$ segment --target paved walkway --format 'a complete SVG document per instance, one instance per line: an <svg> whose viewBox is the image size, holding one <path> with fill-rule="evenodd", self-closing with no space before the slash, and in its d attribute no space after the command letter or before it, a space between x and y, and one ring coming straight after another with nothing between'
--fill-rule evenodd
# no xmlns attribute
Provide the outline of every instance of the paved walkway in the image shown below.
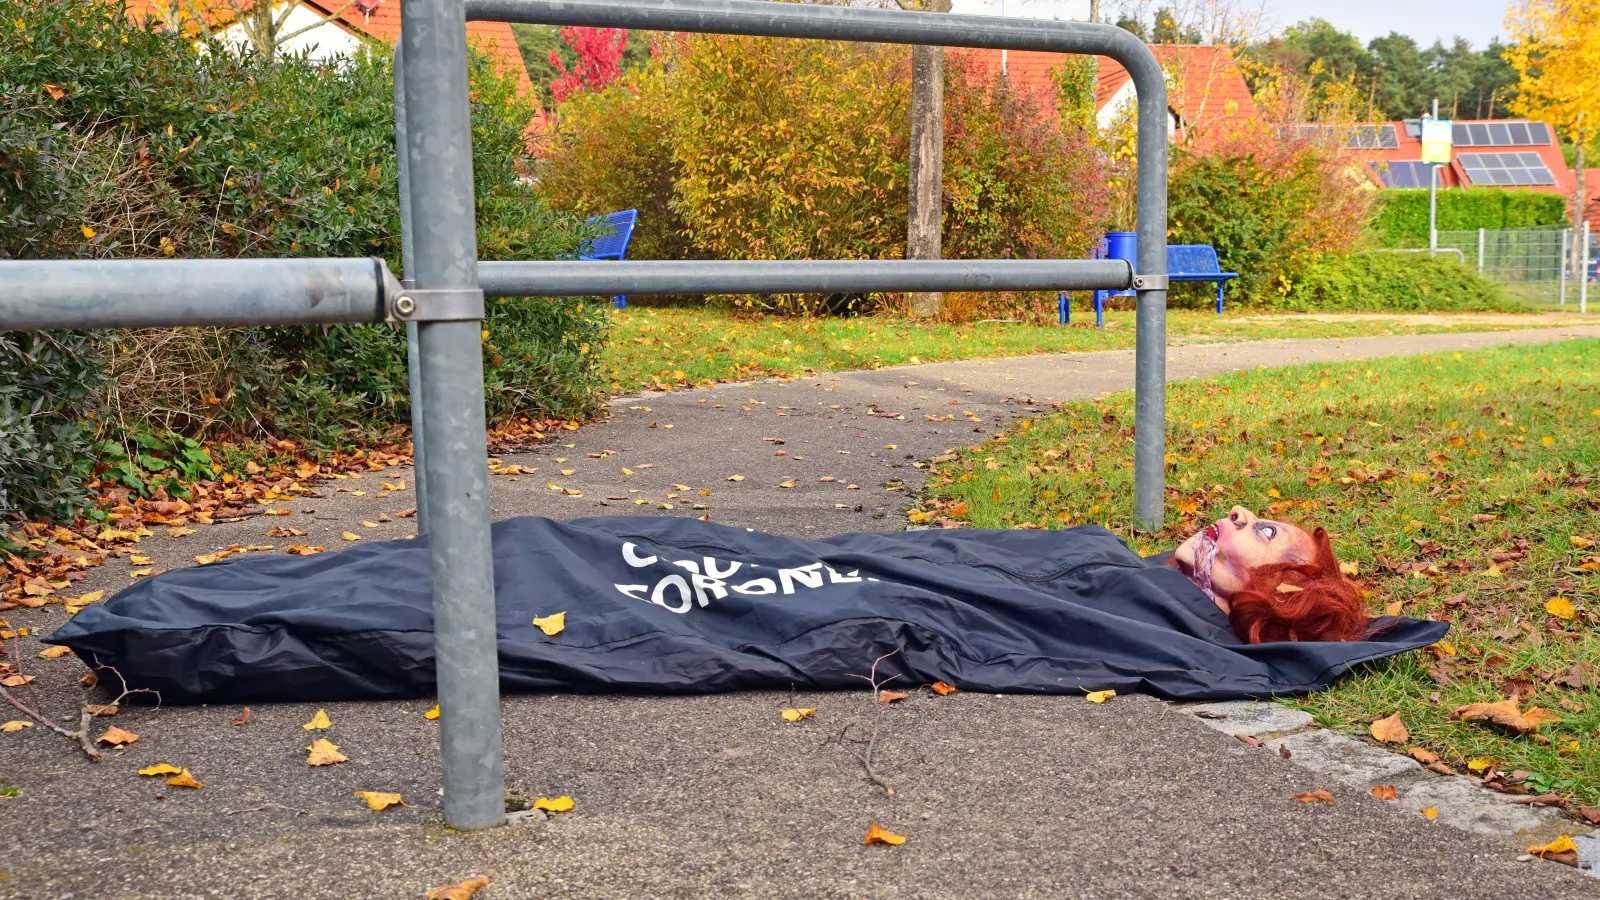
<svg viewBox="0 0 1600 900"><path fill-rule="evenodd" d="M1419 798L1386 804L1366 796L1367 772L1343 764L1354 750L1295 719L1255 719L1279 708L1225 707L1217 720L1143 696L1119 697L1102 707L1066 697L921 696L887 710L880 753L894 796L868 785L836 735L874 713L866 694L749 694L686 698L518 696L504 702L508 788L521 797L573 795L577 809L554 819L465 836L440 829L436 723L422 717L431 701L325 704L347 764L309 770L304 762L314 704L263 706L236 728L237 708L128 709L114 721L141 736L129 751L93 765L41 727L0 738L0 773L20 794L0 801L0 897L420 897L424 889L482 873L495 881L483 899L535 896L995 896L1594 897L1594 882L1566 867L1516 859L1526 840L1451 828L1447 821L1495 833L1498 810L1478 814L1479 794L1465 794L1435 822L1418 815ZM899 512L922 479L912 462L977 442L1013 416L1131 385L1132 353L1112 352L941 364L664 394L619 401L613 417L504 462L537 471L491 478L494 514L566 517L663 511L802 536L903 527ZM373 538L404 536L409 520L380 521L413 504L408 471L330 485L290 516L222 524L174 541L163 534L140 545L158 566L179 566L216 545L263 543L266 527L283 524L311 532L303 540L336 548L345 529ZM1590 326L1529 331L1188 347L1171 351L1170 378L1200 377L1249 367L1599 336ZM33 659L39 645L24 637L15 655L39 675L31 695L62 719L77 709L77 663ZM134 770L159 761L188 767L206 786L195 792L140 779ZM10 621L46 633L63 618L59 607L7 612ZM412 807L369 812L353 790L400 791ZM901 848L860 845L872 822L911 836ZM125 561L97 570L82 590L125 586ZM776 714L788 704L818 708L815 720L791 726ZM1293 803L1291 793L1328 788L1338 805ZM1410 791L1428 789L1417 771L1386 774ZM1256 749L1211 726L1268 736ZM377 489L400 477L405 491ZM1550 823L1523 821L1543 836Z"/></svg>

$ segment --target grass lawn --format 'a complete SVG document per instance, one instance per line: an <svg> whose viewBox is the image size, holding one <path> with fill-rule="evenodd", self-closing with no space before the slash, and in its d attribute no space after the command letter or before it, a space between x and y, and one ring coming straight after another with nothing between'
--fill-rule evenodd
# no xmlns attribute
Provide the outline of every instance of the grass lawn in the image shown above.
<svg viewBox="0 0 1600 900"><path fill-rule="evenodd" d="M1326 692L1294 701L1322 724L1363 734L1372 720L1399 712L1411 738L1397 748L1430 750L1459 772L1517 772L1532 791L1563 793L1590 807L1600 802L1600 340L1269 370L1170 386L1168 527L1158 534L1132 534L1132 395L1068 404L1048 416L1022 421L989 443L935 463L916 521L959 520L980 527L1104 525L1123 534L1143 553L1168 548L1238 503L1275 518L1324 524L1333 534L1336 553L1360 566L1358 578L1370 589L1369 610L1452 620L1449 638L1432 648L1364 667ZM1449 718L1455 707L1512 694L1559 717L1532 735L1516 736Z"/></svg>
<svg viewBox="0 0 1600 900"><path fill-rule="evenodd" d="M602 364L613 394L764 377L1048 352L1124 349L1135 345L1133 312L1108 312L1105 332L1094 330L1092 313L1080 299L1072 327L1023 325L1014 323L918 324L891 318L806 318L736 315L723 310L637 307L609 313L612 331ZM1525 315L1474 314L1432 317L1367 315L1310 317L1287 315L1216 314L1204 311L1172 310L1167 321L1171 344L1272 339L1340 337L1517 328L1556 324Z"/></svg>

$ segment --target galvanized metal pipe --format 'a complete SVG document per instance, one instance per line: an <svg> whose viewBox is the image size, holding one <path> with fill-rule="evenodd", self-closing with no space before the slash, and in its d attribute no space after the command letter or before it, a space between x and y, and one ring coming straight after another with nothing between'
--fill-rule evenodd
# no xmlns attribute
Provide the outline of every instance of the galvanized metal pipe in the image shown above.
<svg viewBox="0 0 1600 900"><path fill-rule="evenodd" d="M0 330L101 329L195 326L241 327L261 325L367 323L383 321L387 295L400 287L379 258L312 258L304 259L21 260L0 262Z"/></svg>
<svg viewBox="0 0 1600 900"><path fill-rule="evenodd" d="M428 487L430 561L434 603L435 661L441 720L445 819L455 829L479 829L505 821L493 565L491 550L483 371L479 320L422 323L418 335L421 377L427 387L422 396L425 479ZM476 233L464 12L461 0L404 0L401 39L407 122L406 144L415 269L405 273L422 290L477 288Z"/></svg>
<svg viewBox="0 0 1600 900"><path fill-rule="evenodd" d="M1019 49L1105 55L1121 63L1130 74L1138 96L1137 267L1141 275L1165 276L1168 139L1168 108L1165 78L1149 47L1127 31L1106 24L1015 19L750 0L466 0L468 19L546 24L1003 49ZM1137 523L1148 529L1159 528L1163 517L1166 318L1165 278L1158 278L1157 289L1138 290L1136 317L1135 508Z"/></svg>
<svg viewBox="0 0 1600 900"><path fill-rule="evenodd" d="M403 50L397 43L393 64L395 132L396 136L398 200L401 229L403 275L408 279L415 270L414 249L414 231L412 222L408 155L406 151L407 133L405 109L406 105L402 62ZM405 327L407 342L408 387L413 450L413 476L416 504L415 522L418 534L426 534L428 524L422 412L423 385L421 371L417 322L406 322Z"/></svg>
<svg viewBox="0 0 1600 900"><path fill-rule="evenodd" d="M479 262L479 280L487 296L580 296L778 293L854 293L877 292L1126 289L1132 285L1132 267L1124 260L905 260L874 261L810 260L804 261L636 261Z"/></svg>

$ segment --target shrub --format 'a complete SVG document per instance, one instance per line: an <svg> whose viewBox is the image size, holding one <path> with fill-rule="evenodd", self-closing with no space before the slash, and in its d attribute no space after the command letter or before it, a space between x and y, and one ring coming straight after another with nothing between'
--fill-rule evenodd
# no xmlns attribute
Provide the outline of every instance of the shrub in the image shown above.
<svg viewBox="0 0 1600 900"><path fill-rule="evenodd" d="M1496 188L1440 189L1437 196L1437 226L1441 231L1540 227L1564 225L1567 203L1563 196L1544 192L1504 190ZM1428 247L1429 191L1425 189L1392 189L1380 192L1371 226L1375 241L1382 247Z"/></svg>
<svg viewBox="0 0 1600 900"><path fill-rule="evenodd" d="M87 335L81 332L0 333L0 514L71 519L86 497L82 486L91 469L92 429L86 423L94 408L95 392L103 377L103 367Z"/></svg>
<svg viewBox="0 0 1600 900"><path fill-rule="evenodd" d="M1305 311L1495 311L1521 308L1498 285L1483 279L1451 257L1431 257L1420 254L1361 252L1326 256L1308 265L1296 280L1293 291L1273 304L1286 309Z"/></svg>

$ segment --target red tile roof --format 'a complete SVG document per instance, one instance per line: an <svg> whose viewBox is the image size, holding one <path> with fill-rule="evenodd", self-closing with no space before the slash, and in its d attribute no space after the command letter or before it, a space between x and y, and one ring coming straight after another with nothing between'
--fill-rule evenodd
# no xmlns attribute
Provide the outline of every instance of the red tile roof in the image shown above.
<svg viewBox="0 0 1600 900"><path fill-rule="evenodd" d="M468 41L490 56L500 73L516 77L523 92L532 91L532 85L509 23L500 22L467 22L466 29ZM369 15L352 6L336 17L336 25L347 31L380 40L392 46L400 36L400 0L376 0L376 6ZM229 0L195 0L194 5L204 13L213 28L231 24L235 15L235 4ZM159 18L161 8L167 4L156 0L128 0L128 14L138 20ZM323 16L345 4L339 0L304 0L304 7ZM238 9L250 9L252 0L237 0Z"/></svg>

